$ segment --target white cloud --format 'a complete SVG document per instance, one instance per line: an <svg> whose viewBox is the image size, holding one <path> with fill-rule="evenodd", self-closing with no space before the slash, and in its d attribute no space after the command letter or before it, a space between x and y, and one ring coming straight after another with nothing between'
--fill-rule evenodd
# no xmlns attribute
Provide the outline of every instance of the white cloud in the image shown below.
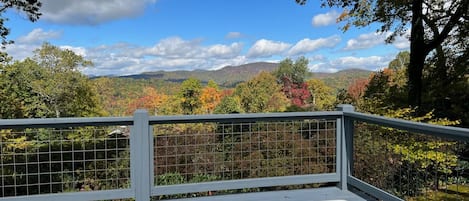
<svg viewBox="0 0 469 201"><path fill-rule="evenodd" d="M340 70L331 66L326 63L316 63L318 64L313 64L309 66L309 70L313 72L319 72L334 73Z"/></svg>
<svg viewBox="0 0 469 201"><path fill-rule="evenodd" d="M17 42L20 43L33 44L38 43L42 43L48 40L52 39L56 39L61 37L62 33L58 31L45 31L40 28L35 28L37 29L34 29L29 33L25 36L22 36L17 39Z"/></svg>
<svg viewBox="0 0 469 201"><path fill-rule="evenodd" d="M123 18L134 17L142 14L147 5L155 3L157 0L43 0L41 10L43 14L42 19L61 24L77 24L94 25L109 21Z"/></svg>
<svg viewBox="0 0 469 201"><path fill-rule="evenodd" d="M223 45L219 44L211 46L207 48L208 57L212 57L231 58L237 56L241 52L242 48L243 47L241 43L233 43L230 45Z"/></svg>
<svg viewBox="0 0 469 201"><path fill-rule="evenodd" d="M335 23L340 14L336 11L334 10L332 10L328 12L323 14L319 14L313 17L312 20L312 25L316 27L323 26L327 26Z"/></svg>
<svg viewBox="0 0 469 201"><path fill-rule="evenodd" d="M333 36L326 38L312 39L306 38L298 42L288 51L288 55L296 55L303 54L314 51L321 48L330 48L336 46L340 41L341 40L339 36Z"/></svg>
<svg viewBox="0 0 469 201"><path fill-rule="evenodd" d="M83 47L76 47L65 45L61 46L58 47L62 49L67 49L72 51L76 54L81 56L86 57L86 49Z"/></svg>
<svg viewBox="0 0 469 201"><path fill-rule="evenodd" d="M241 38L243 36L240 32L230 32L224 37L228 39L232 39Z"/></svg>
<svg viewBox="0 0 469 201"><path fill-rule="evenodd" d="M321 54L317 55L314 55L310 57L309 58L310 62L321 61L326 61L327 59L324 55L320 55Z"/></svg>
<svg viewBox="0 0 469 201"><path fill-rule="evenodd" d="M347 44L344 50L352 50L365 49L380 45L385 43L386 35L384 34L380 34L375 32L371 32L373 33L362 34L357 37L358 38L351 39L347 41Z"/></svg>
<svg viewBox="0 0 469 201"><path fill-rule="evenodd" d="M330 62L333 66L336 66L342 68L340 69L349 68L358 68L374 70L379 69L388 65L390 60L388 58L380 56L358 57L348 56L346 57L341 57L337 59Z"/></svg>
<svg viewBox="0 0 469 201"><path fill-rule="evenodd" d="M15 39L15 43L10 45L6 45L6 52L16 60L22 60L28 57L33 56L33 51L41 47L42 43L52 39L57 39L61 37L62 33L63 32L50 30L51 31L45 31L42 29L38 28L33 30L27 34L19 37Z"/></svg>
<svg viewBox="0 0 469 201"><path fill-rule="evenodd" d="M287 43L277 41L273 41L264 39L259 39L261 40L256 41L252 47L248 50L247 57L268 57L272 56L276 54L280 54L286 50L292 45Z"/></svg>
<svg viewBox="0 0 469 201"><path fill-rule="evenodd" d="M406 49L408 49L410 47L410 43L409 39L402 37L398 37L393 43L393 44L396 48L401 50Z"/></svg>
<svg viewBox="0 0 469 201"><path fill-rule="evenodd" d="M6 46L5 50L8 55L12 57L16 60L22 60L28 57L31 57L33 53L32 54L33 50L34 50L40 47L40 44L24 44L16 42L16 43Z"/></svg>
<svg viewBox="0 0 469 201"><path fill-rule="evenodd" d="M362 34L360 35L356 38L348 40L346 46L343 50L355 50L372 48L373 47L384 44L387 37L391 35L392 34L390 32L382 33L371 32L373 33ZM404 49L408 48L410 44L408 38L410 34L410 33L409 29L403 36L397 36L392 44L398 49Z"/></svg>
<svg viewBox="0 0 469 201"><path fill-rule="evenodd" d="M200 40L184 40L179 37L170 37L161 40L155 45L151 48L143 49L143 51L139 53L145 56L162 56L175 58L188 57L192 57L198 53L198 47L200 47Z"/></svg>
<svg viewBox="0 0 469 201"><path fill-rule="evenodd" d="M126 43L118 43L111 45L101 45L93 47L84 47L65 45L57 45L63 49L69 49L91 61L95 64L93 68L84 68L79 70L88 75L123 75L136 74L149 71L166 70L187 70L202 69L211 70L220 68L229 65L238 65L256 61L259 61L254 58L249 59L242 55L240 55L244 44L236 42L229 44L224 44L202 45L201 39L189 40L185 40L179 37L170 37L159 41L153 46L148 47L135 45ZM33 50L41 47L41 43L23 43L31 41L26 38L36 34L28 34L28 35L16 39L17 43L7 46L6 52L15 59L18 60L33 56ZM38 31L33 32L38 34Z"/></svg>
<svg viewBox="0 0 469 201"><path fill-rule="evenodd" d="M341 39L337 36L327 37L314 40L310 39L305 39L298 42L294 47L290 44L284 42L262 39L255 42L245 55L242 53L244 44L237 42L226 44L220 44L204 45L200 39L186 40L179 37L171 37L160 40L154 46L142 46L126 43L118 43L111 45L100 45L93 47L84 47L63 45L59 45L60 48L69 49L91 61L96 65L94 67L81 69L82 72L88 75L123 75L136 74L144 72L162 70L190 70L199 69L212 70L231 65L239 65L252 62L261 61L265 61L266 58L275 59L287 53L296 53L294 54L307 53L321 48L334 47ZM362 57L343 57L331 60L323 55L316 54L308 56L312 62L309 67L314 71L333 72L348 68L360 68L374 70L387 66L389 61L393 59L394 55L387 57L378 56ZM17 43L6 47L7 52L16 59L19 60L32 56L32 50L40 47L40 43L23 43L31 40L26 40L27 36L33 34L29 34L20 38L26 38L23 40L16 39Z"/></svg>
<svg viewBox="0 0 469 201"><path fill-rule="evenodd" d="M386 67L393 58L392 56L377 56L359 57L347 56L345 57L341 57L327 61L314 64L312 64L309 66L312 71L317 72L336 72L340 70L354 68L371 70L375 71L382 68Z"/></svg>
<svg viewBox="0 0 469 201"><path fill-rule="evenodd" d="M90 59L95 63L95 67L91 68L83 69L83 73L91 75L121 75L136 74L144 72L162 70L189 70L200 69L211 70L220 68L229 65L238 65L243 64L249 61L245 56L241 56L242 43L220 44L216 44L207 46L203 46L200 40L185 40L179 37L171 37L161 40L153 46L149 47L139 46L124 43L107 46L104 45L87 49L86 53L88 59Z"/></svg>
<svg viewBox="0 0 469 201"><path fill-rule="evenodd" d="M236 56L240 53L243 47L242 43L233 43L229 45L221 44L217 44L210 46L201 46L201 40L185 40L179 37L170 37L161 40L156 44L152 47L147 48L143 47L137 48L131 48L134 56L138 57L151 56L173 58L208 58L212 57L223 58L228 58ZM130 47L124 46L128 49Z"/></svg>
<svg viewBox="0 0 469 201"><path fill-rule="evenodd" d="M407 49L410 47L410 40L409 42L410 34L410 29L407 29L403 36L400 36L396 37L395 41L392 43L396 48L400 50Z"/></svg>

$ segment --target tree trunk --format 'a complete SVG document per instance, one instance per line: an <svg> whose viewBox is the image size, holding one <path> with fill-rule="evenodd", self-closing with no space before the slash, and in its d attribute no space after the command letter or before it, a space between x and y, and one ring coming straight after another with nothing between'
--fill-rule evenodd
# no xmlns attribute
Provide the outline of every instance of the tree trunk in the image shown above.
<svg viewBox="0 0 469 201"><path fill-rule="evenodd" d="M410 42L410 59L408 69L408 104L413 107L421 105L422 91L422 76L425 59L428 54L424 38L423 15L422 10L423 0L414 0L412 3L412 22Z"/></svg>

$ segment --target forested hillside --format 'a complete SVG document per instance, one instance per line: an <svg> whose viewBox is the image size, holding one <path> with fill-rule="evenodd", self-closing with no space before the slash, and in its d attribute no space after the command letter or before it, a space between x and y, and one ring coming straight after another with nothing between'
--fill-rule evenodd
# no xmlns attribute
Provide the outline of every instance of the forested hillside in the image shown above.
<svg viewBox="0 0 469 201"><path fill-rule="evenodd" d="M134 75L122 76L118 78L148 79L157 79L171 82L180 83L191 77L200 80L204 85L210 80L217 82L221 87L232 88L236 86L236 84L249 80L262 71L272 72L278 68L279 64L278 63L258 62L256 63L252 63L236 66L229 66L216 70L209 71L205 70L183 71L162 71L150 72ZM314 78L322 80L329 86L335 89L340 89L345 88L353 82L355 79L368 78L371 72L371 71L360 69L347 69L334 73L313 73L307 76L309 78Z"/></svg>
<svg viewBox="0 0 469 201"><path fill-rule="evenodd" d="M148 79L159 79L167 81L180 83L187 79L191 77L197 79L206 84L209 80L213 80L219 84L224 87L233 87L237 84L241 82L245 81L253 77L262 71L270 72L276 69L278 65L277 63L260 62L256 63L252 63L238 66L227 66L223 68L216 70L209 71L207 70L181 71L164 71L150 72L134 75L122 76L121 78Z"/></svg>

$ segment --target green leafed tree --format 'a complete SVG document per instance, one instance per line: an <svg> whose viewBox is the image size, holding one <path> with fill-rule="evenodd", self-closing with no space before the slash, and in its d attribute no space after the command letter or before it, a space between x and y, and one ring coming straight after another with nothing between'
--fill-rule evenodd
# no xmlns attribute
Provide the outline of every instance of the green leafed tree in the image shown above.
<svg viewBox="0 0 469 201"><path fill-rule="evenodd" d="M215 114L226 114L237 113L241 113L243 112L241 108L239 100L236 97L232 96L225 96L217 106L214 111Z"/></svg>
<svg viewBox="0 0 469 201"><path fill-rule="evenodd" d="M219 87L217 83L213 80L209 80L207 84L207 87L209 87L213 88L217 90L219 90Z"/></svg>
<svg viewBox="0 0 469 201"><path fill-rule="evenodd" d="M46 106L33 91L32 80L36 80L41 78L39 71L40 71L39 65L34 61L28 58L21 62L16 61L10 64L2 65L0 71L0 118L13 118L36 117L40 117L45 116L47 108Z"/></svg>
<svg viewBox="0 0 469 201"><path fill-rule="evenodd" d="M2 66L0 75L2 88L1 89L2 102L0 104L4 105L15 104L14 113L6 111L2 111L2 118L29 118L52 117L67 117L90 116L98 115L98 101L95 90L89 79L84 75L78 71L78 67L84 67L92 63L69 50L64 50L46 43L41 48L35 51L34 59L28 58L22 61L18 61ZM44 58L39 54L46 55ZM48 65L53 62L55 65Z"/></svg>
<svg viewBox="0 0 469 201"><path fill-rule="evenodd" d="M279 82L283 82L284 79L287 79L291 81L295 84L300 84L304 83L306 78L308 77L310 73L308 69L308 65L309 61L304 57L300 57L294 62L289 58L286 59L281 61L277 70L273 72Z"/></svg>
<svg viewBox="0 0 469 201"><path fill-rule="evenodd" d="M281 90L281 86L277 82L275 77L271 74L267 72L262 72L252 79L244 83L238 84L235 90L234 95L238 97L240 101L242 111L249 113L268 112L273 112L284 111L289 104L289 100L288 99Z"/></svg>
<svg viewBox="0 0 469 201"><path fill-rule="evenodd" d="M201 107L201 103L200 98L202 87L200 80L193 78L189 78L182 83L181 86L178 96L179 97L181 106L184 114L196 114L200 108Z"/></svg>
<svg viewBox="0 0 469 201"><path fill-rule="evenodd" d="M447 56L444 52L453 51L452 55L467 61L468 39L469 26L467 26L469 17L469 1L465 0L417 0L407 1L385 0L322 0L322 6L335 7L339 7L344 9L343 15L339 16L338 21L345 21L346 23L342 30L346 31L351 26L364 27L377 23L381 25L377 31L381 33L391 33L385 42L392 42L397 36L405 34L408 29L410 29L410 58L407 71L408 79L408 103L413 106L421 106L423 86L422 80L426 60L430 57L442 57L438 59L442 64ZM300 4L305 4L307 0L294 0ZM448 68L448 65L443 65L444 69Z"/></svg>
<svg viewBox="0 0 469 201"><path fill-rule="evenodd" d="M43 43L42 47L35 50L33 59L38 62L39 65L45 68L51 69L53 71L58 72L77 71L79 68L91 66L94 64L89 60L85 60L82 56L77 54L71 50L67 49L62 49L49 43Z"/></svg>

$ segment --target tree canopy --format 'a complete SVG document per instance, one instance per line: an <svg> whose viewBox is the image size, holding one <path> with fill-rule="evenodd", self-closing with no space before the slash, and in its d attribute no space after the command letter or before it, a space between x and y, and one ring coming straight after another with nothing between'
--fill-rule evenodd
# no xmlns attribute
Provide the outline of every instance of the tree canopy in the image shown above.
<svg viewBox="0 0 469 201"><path fill-rule="evenodd" d="M0 114L0 118L32 118L55 117L90 116L98 114L98 101L95 88L86 76L77 71L77 67L83 65L90 65L91 62L76 54L69 50L62 50L55 46L45 43L40 49L36 50L34 58L27 58L22 61L16 61L10 64L5 64L0 66L0 102L2 109ZM48 55L47 58L41 57L40 54ZM54 65L49 65L49 61L53 61Z"/></svg>
<svg viewBox="0 0 469 201"><path fill-rule="evenodd" d="M377 31L381 33L391 33L385 42L392 42L397 36L405 34L408 29L410 29L410 58L407 71L408 79L408 103L413 106L420 106L421 102L423 87L422 81L426 58L435 57L442 69L448 69L451 65L447 61L448 58L452 58L451 55L457 58L462 58L462 61L467 61L468 55L468 43L469 39L467 34L469 30L468 22L469 16L469 1L465 0L416 0L410 1L378 0L322 0L322 6L336 7L340 7L345 10L337 20L347 22L342 28L345 32L350 26L363 27L376 23L381 25ZM305 4L308 0L294 0L301 5Z"/></svg>
<svg viewBox="0 0 469 201"><path fill-rule="evenodd" d="M181 88L178 95L181 101L181 106L184 113L185 114L196 114L197 110L201 107L201 103L200 98L202 87L200 80L194 78L190 78L186 80L181 84Z"/></svg>
<svg viewBox="0 0 469 201"><path fill-rule="evenodd" d="M285 78L286 79L296 84L302 84L309 75L308 65L309 61L304 57L300 57L294 62L289 58L282 60L279 64L279 68L272 73L275 75L279 82L284 82Z"/></svg>
<svg viewBox="0 0 469 201"><path fill-rule="evenodd" d="M309 60L304 57L300 57L294 62L289 58L283 60L279 63L279 67L271 73L277 78L277 82L282 85L282 90L288 99L290 99L292 104L296 107L303 108L307 102L310 97L309 91L305 82L306 79L310 74L308 67Z"/></svg>
<svg viewBox="0 0 469 201"><path fill-rule="evenodd" d="M275 77L271 74L267 72L262 72L255 77L247 82L239 84L237 86L234 93L235 96L239 97L240 102L242 110L248 113L269 112L277 112L284 111L289 101L287 97L281 92L281 86L277 82Z"/></svg>

